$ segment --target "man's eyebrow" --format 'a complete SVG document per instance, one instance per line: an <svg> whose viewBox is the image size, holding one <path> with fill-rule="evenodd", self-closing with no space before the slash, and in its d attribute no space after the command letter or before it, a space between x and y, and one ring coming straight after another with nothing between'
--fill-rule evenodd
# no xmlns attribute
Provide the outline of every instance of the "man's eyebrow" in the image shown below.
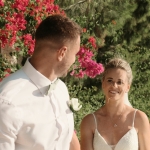
<svg viewBox="0 0 150 150"><path fill-rule="evenodd" d="M114 79L111 77L107 77L107 79Z"/></svg>

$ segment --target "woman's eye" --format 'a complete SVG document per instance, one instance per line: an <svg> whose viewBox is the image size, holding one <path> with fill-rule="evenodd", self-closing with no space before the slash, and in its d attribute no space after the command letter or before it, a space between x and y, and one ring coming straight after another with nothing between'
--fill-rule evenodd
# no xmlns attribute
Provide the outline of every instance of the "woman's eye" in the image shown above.
<svg viewBox="0 0 150 150"><path fill-rule="evenodd" d="M124 83L122 81L118 81L117 84L120 85Z"/></svg>

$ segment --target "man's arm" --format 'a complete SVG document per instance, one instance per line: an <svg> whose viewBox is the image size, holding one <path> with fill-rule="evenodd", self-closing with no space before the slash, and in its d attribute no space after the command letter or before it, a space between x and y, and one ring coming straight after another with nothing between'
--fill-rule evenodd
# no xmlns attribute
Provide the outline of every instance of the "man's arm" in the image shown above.
<svg viewBox="0 0 150 150"><path fill-rule="evenodd" d="M70 144L70 150L80 150L80 145L79 141L75 132L73 134L72 140Z"/></svg>
<svg viewBox="0 0 150 150"><path fill-rule="evenodd" d="M18 131L20 128L21 123L20 122L20 117L21 113L20 112L16 107L12 105L7 103L7 101L3 100L0 96L0 150L14 150L15 148L15 140L17 139L17 135Z"/></svg>

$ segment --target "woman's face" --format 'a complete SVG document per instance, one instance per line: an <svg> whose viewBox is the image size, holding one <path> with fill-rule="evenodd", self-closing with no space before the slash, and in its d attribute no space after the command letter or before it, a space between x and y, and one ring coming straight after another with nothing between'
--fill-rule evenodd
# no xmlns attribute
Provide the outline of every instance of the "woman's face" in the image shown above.
<svg viewBox="0 0 150 150"><path fill-rule="evenodd" d="M106 100L118 100L122 99L123 100L125 95L129 90L130 89L130 85L128 83L127 72L125 70L117 68L112 68L114 69L108 69L105 75L102 83L102 87Z"/></svg>

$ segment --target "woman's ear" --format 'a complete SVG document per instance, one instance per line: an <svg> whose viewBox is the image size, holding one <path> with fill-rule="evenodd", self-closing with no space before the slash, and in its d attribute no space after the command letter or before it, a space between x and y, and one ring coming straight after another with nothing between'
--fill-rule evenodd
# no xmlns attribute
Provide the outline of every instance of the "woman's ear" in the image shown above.
<svg viewBox="0 0 150 150"><path fill-rule="evenodd" d="M65 56L67 52L67 48L68 50L67 46L64 46L58 50L57 53L57 57L58 61L62 61Z"/></svg>
<svg viewBox="0 0 150 150"><path fill-rule="evenodd" d="M128 85L126 91L124 92L128 93L130 89L130 85Z"/></svg>

